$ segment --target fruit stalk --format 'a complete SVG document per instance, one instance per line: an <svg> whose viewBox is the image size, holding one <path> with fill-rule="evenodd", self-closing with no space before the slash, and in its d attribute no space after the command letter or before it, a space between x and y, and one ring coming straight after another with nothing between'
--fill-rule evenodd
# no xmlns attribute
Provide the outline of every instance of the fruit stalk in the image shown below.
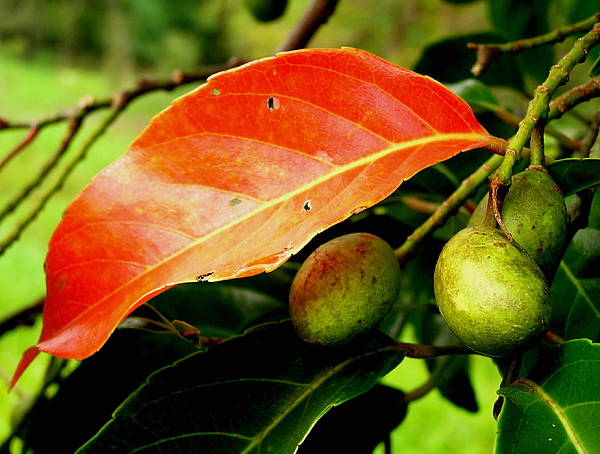
<svg viewBox="0 0 600 454"><path fill-rule="evenodd" d="M438 227L443 224L448 217L461 205L462 205L475 189L485 182L491 173L498 168L502 161L502 156L498 155L493 155L474 172L469 177L462 181L460 185L436 210L423 224L416 228L401 246L395 250L396 256L401 264L413 251L421 241Z"/></svg>

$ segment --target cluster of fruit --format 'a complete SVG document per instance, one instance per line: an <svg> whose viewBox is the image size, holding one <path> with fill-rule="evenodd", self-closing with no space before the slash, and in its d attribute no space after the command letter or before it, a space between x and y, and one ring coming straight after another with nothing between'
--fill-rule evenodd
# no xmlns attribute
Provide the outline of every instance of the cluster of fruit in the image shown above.
<svg viewBox="0 0 600 454"><path fill-rule="evenodd" d="M552 310L548 280L552 276L564 246L567 223L565 202L560 189L544 170L526 170L513 176L512 183L501 207L501 218L510 238L490 220L487 197L475 210L468 226L450 239L439 256L434 275L434 292L439 309L448 326L466 346L479 353L493 357L509 356L531 347L547 332ZM400 268L392 248L382 239L366 233L357 233L339 237L320 246L304 262L295 278L290 291L290 314L296 330L305 341L318 345L342 345L373 329L389 313L399 294Z"/></svg>

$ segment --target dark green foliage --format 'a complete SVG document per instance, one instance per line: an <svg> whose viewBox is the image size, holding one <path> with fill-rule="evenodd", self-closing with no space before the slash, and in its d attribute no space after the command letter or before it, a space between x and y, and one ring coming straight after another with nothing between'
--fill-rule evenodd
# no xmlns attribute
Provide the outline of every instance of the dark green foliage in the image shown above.
<svg viewBox="0 0 600 454"><path fill-rule="evenodd" d="M332 408L324 417L320 419L300 446L297 454L313 454L323 452L340 452L358 454L371 454L378 444L386 440L392 430L398 426L404 419L407 413L408 403L404 401L405 394L400 390L379 384L357 397Z"/></svg>
<svg viewBox="0 0 600 454"><path fill-rule="evenodd" d="M225 453L256 453L263 452L292 453L314 423L333 405L338 405L368 390L403 359L403 352L385 349L394 341L381 333L375 333L365 342L338 349L316 349L303 342L288 322L260 326L211 348L207 352L194 354L154 374L120 406L113 418L79 453L109 452L114 453L187 451Z"/></svg>
<svg viewBox="0 0 600 454"><path fill-rule="evenodd" d="M525 377L506 387L500 389L498 393L506 399L499 421L500 432L497 448L500 453L521 453L536 452L546 454L561 452L595 452L600 442L600 432L596 429L600 421L600 388L597 381L597 376L600 372L599 351L600 346L585 339L578 339L559 346L555 346L544 353L539 364ZM561 383L581 383L587 386L563 387Z"/></svg>
<svg viewBox="0 0 600 454"><path fill-rule="evenodd" d="M414 68L416 72L429 75L435 79L445 83L451 83L474 77L470 70L475 62L475 52L467 48L467 43L501 43L506 41L495 33L480 33L463 36L449 38L431 45L426 48L417 64ZM510 55L501 55L479 79L486 84L492 86L505 86L520 90L524 88L524 82L520 71L515 71L516 63L515 57Z"/></svg>
<svg viewBox="0 0 600 454"><path fill-rule="evenodd" d="M244 4L250 13L258 20L262 22L270 22L275 20L282 16L286 9L288 1L286 0L244 0Z"/></svg>

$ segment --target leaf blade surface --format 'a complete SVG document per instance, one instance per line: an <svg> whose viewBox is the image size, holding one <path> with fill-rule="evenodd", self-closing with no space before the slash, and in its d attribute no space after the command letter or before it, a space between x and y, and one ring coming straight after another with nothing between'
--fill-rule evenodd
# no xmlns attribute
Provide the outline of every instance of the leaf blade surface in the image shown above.
<svg viewBox="0 0 600 454"><path fill-rule="evenodd" d="M499 454L537 452L541 454L561 452L570 453L587 453L594 452L600 442L600 436L597 428L600 421L600 386L596 377L600 371L600 345L585 339L570 340L561 346L552 347L542 361L525 377L497 392L506 398L499 420L499 435L496 449Z"/></svg>
<svg viewBox="0 0 600 454"><path fill-rule="evenodd" d="M47 295L41 341L27 352L15 375L16 379L40 350L60 357L82 359L97 351L120 322L131 310L172 285L197 280L219 280L247 276L275 269L321 231L384 199L404 181L420 170L469 149L486 145L491 139L465 102L434 80L393 65L366 52L353 49L317 49L285 53L215 75L195 91L174 101L173 105L154 118L121 158L104 170L72 202L52 238L46 263Z"/></svg>

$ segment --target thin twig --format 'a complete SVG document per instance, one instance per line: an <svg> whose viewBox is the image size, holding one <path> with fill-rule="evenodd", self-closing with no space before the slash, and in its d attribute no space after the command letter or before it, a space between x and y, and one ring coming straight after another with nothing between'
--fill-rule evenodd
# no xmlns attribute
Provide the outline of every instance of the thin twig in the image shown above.
<svg viewBox="0 0 600 454"><path fill-rule="evenodd" d="M517 354L511 358L510 362L501 382L500 388L507 386L514 382L518 377L522 362L523 354ZM493 417L497 420L503 406L504 400L504 396L499 396L493 406L492 411Z"/></svg>
<svg viewBox="0 0 600 454"><path fill-rule="evenodd" d="M591 31L583 37L578 39L571 50L555 65L551 68L548 76L544 83L536 88L534 97L529 103L526 115L517 132L509 142L504 159L492 182L493 185L510 185L512 170L516 162L520 159L521 153L533 130L540 122L544 122L547 117L551 98L557 89L568 81L570 73L575 66L585 60L588 53L600 40L600 23L596 23Z"/></svg>
<svg viewBox="0 0 600 454"><path fill-rule="evenodd" d="M494 58L502 54L509 53L516 53L555 43L561 42L566 38L575 34L587 32L593 27L596 22L600 21L600 13L597 13L592 16L580 22L562 27L543 35L524 39L513 42L499 44L493 43L483 43L485 44L471 43L466 44L468 48L476 51L476 62L470 71L476 76L481 75L489 66Z"/></svg>
<svg viewBox="0 0 600 454"><path fill-rule="evenodd" d="M473 101L470 105L484 109L492 113L500 120L511 126L518 127L522 119L522 118L512 113L506 108L502 106L490 103ZM581 146L581 141L572 139L560 131L546 125L545 133L557 139L562 146L570 150L578 150ZM585 99L574 98L573 103L578 103L600 96L600 79L598 82L598 93L585 92L589 96ZM565 107L568 109L573 108L575 104ZM550 104L552 109L553 101Z"/></svg>
<svg viewBox="0 0 600 454"><path fill-rule="evenodd" d="M23 232L44 208L52 196L62 188L67 178L72 172L80 161L84 158L91 147L99 137L101 137L108 128L119 116L128 104L133 98L128 100L124 98L123 102L118 104L90 136L87 140L81 147L75 159L66 167L58 180L38 202L29 214L22 220L9 237L0 244L0 256L20 237Z"/></svg>
<svg viewBox="0 0 600 454"><path fill-rule="evenodd" d="M0 222L8 215L14 211L32 192L36 188L40 186L50 172L58 163L67 150L73 139L81 127L84 114L79 115L81 116L70 118L68 132L62 140L55 153L51 158L35 176L31 179L31 183L23 188L22 192L0 212Z"/></svg>
<svg viewBox="0 0 600 454"><path fill-rule="evenodd" d="M201 68L195 71L186 72L182 71L175 71L169 78L143 78L138 80L132 88L121 91L117 93L128 97L137 98L145 94L157 91L171 91L184 85L205 80L213 74L239 66L246 61L233 56L227 63L221 65L209 66ZM35 127L41 129L54 124L69 120L70 118L80 116L83 112L87 115L98 110L112 108L116 94L113 94L108 97L92 100L86 97L73 109L69 112L64 111L36 121L22 122L12 122L6 119L0 120L0 130L15 129L23 129Z"/></svg>
<svg viewBox="0 0 600 454"><path fill-rule="evenodd" d="M551 120L560 118L564 113L572 109L579 104L594 98L600 97L600 77L596 77L586 83L571 89L550 102L550 109L548 113L548 119Z"/></svg>
<svg viewBox="0 0 600 454"><path fill-rule="evenodd" d="M463 345L446 345L442 346L424 345L409 343L398 343L385 348L385 350L399 350L405 352L406 357L420 359L427 359L441 356L452 355L476 354L477 353Z"/></svg>
<svg viewBox="0 0 600 454"><path fill-rule="evenodd" d="M0 163L0 171L14 158L25 148L32 142L40 131L40 128L36 126L29 127L29 132L21 142L11 151L9 153Z"/></svg>
<svg viewBox="0 0 600 454"><path fill-rule="evenodd" d="M313 0L302 17L291 32L277 50L277 52L281 52L304 48L312 38L318 29L327 22L330 17L334 12L339 0Z"/></svg>
<svg viewBox="0 0 600 454"><path fill-rule="evenodd" d="M406 240L395 252L396 256L401 263L414 251L420 242L445 222L448 217L466 200L475 189L485 182L491 173L498 168L502 161L502 155L493 155L473 173L461 183L461 184L436 210L423 224L418 227L408 236Z"/></svg>
<svg viewBox="0 0 600 454"><path fill-rule="evenodd" d="M411 402L419 399L427 395L431 391L436 388L441 384L451 379L464 364L464 359L456 355L449 355L442 359L436 364L435 368L428 378L423 384L409 392L406 393L403 400L406 402Z"/></svg>
<svg viewBox="0 0 600 454"><path fill-rule="evenodd" d="M204 79L216 72L242 64L240 59L231 59L227 64L203 69L199 71L187 73L176 71L169 79L155 79L145 78L138 81L135 87L116 93L109 99L82 102L70 117L60 113L42 120L29 127L39 130L49 125L68 120L70 124L69 130L54 155L46 165L41 173L22 192L15 200L8 205L0 215L1 219L18 207L29 194L45 180L49 170L54 168L75 137L83 120L91 113L97 110L105 108L112 108L113 110L82 147L74 160L64 171L59 180L38 202L31 212L25 216L0 246L0 255L21 236L22 232L26 229L42 210L50 199L62 186L75 167L85 156L93 144L118 117L128 104L146 94L159 90L170 91L182 85ZM14 129L25 125L3 121L4 129Z"/></svg>
<svg viewBox="0 0 600 454"><path fill-rule="evenodd" d="M31 326L34 322L36 317L41 313L44 303L45 298L41 298L28 306L23 308L16 313L0 321L0 337L7 332L19 326Z"/></svg>

